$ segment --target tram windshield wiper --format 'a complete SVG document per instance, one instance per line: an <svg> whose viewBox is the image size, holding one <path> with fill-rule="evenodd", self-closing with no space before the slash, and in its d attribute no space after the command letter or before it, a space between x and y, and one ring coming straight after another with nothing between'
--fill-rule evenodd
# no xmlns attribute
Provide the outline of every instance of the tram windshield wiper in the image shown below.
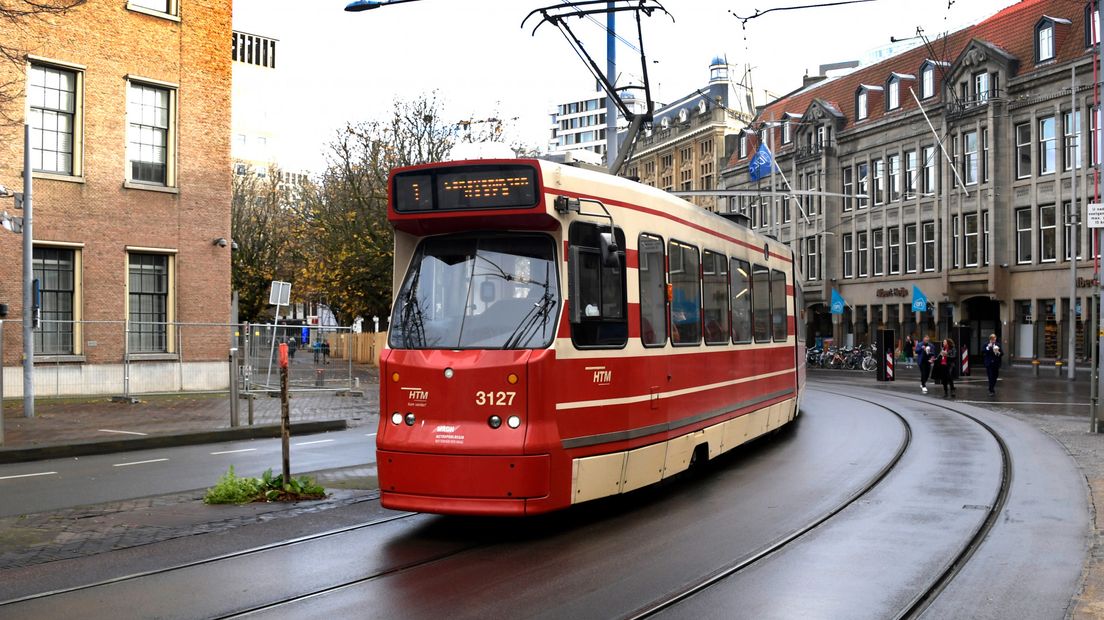
<svg viewBox="0 0 1104 620"><path fill-rule="evenodd" d="M549 290L550 269L546 263L545 281L539 284L543 286L543 293L541 297L521 320L503 345L503 349L512 349L528 344L538 332L536 328L540 327L540 333L542 337L546 335L548 327L548 317L556 302Z"/></svg>

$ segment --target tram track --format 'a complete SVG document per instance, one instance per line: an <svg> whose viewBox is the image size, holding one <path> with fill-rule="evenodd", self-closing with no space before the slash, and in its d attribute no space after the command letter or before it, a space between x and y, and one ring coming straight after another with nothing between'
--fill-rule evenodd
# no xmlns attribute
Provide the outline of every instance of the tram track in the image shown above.
<svg viewBox="0 0 1104 620"><path fill-rule="evenodd" d="M912 442L912 427L906 417L900 412L882 403L843 392L820 388L810 388L821 392L866 403L889 412L900 420L907 434L893 459L887 463L877 475L834 510L816 519L758 552L718 571L627 616L634 620L656 617L663 612L675 609L679 604L738 575L804 538L856 503L861 501L879 486L901 461ZM931 604L963 568L984 541L997 522L1006 503L1011 485L1011 456L1007 445L995 429L975 416L940 403L933 403L929 400L897 395L900 399L936 407L967 418L984 429L997 444L1001 458L1000 484L986 516L974 533L933 582L923 591L917 594L901 612L895 615L895 619L911 619L920 617Z"/></svg>

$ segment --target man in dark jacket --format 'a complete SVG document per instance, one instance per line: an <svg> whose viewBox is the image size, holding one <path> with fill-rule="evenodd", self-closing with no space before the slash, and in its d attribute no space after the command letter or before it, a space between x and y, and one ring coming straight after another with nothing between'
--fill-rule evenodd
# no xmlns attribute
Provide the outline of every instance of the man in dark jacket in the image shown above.
<svg viewBox="0 0 1104 620"><path fill-rule="evenodd" d="M995 388L1001 364L1001 360L1003 352L995 334L990 334L988 342L984 350L984 364L987 370L989 397L995 396Z"/></svg>
<svg viewBox="0 0 1104 620"><path fill-rule="evenodd" d="M916 344L915 355L920 370L921 376L920 382L923 394L928 392L926 384L930 376L932 368L932 359L935 354L935 347L930 341L930 337L925 335L921 341Z"/></svg>

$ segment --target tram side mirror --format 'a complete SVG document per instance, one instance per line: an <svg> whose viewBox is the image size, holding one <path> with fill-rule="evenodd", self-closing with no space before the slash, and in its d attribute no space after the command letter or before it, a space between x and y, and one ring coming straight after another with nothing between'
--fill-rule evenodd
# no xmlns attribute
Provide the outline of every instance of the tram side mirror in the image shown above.
<svg viewBox="0 0 1104 620"><path fill-rule="evenodd" d="M616 241L612 232L608 233L599 233L602 263L605 268L616 268L620 267L620 263L618 255L619 250Z"/></svg>

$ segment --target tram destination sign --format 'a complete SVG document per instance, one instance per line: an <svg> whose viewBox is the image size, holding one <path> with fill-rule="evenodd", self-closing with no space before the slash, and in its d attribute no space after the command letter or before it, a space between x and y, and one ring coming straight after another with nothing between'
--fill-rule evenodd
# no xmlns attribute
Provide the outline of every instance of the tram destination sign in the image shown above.
<svg viewBox="0 0 1104 620"><path fill-rule="evenodd" d="M535 168L529 165L509 164L492 164L451 167L438 170L432 168L406 171L397 173L393 180L394 209L399 212L416 212L452 210L509 208L528 208L536 205L538 193Z"/></svg>

